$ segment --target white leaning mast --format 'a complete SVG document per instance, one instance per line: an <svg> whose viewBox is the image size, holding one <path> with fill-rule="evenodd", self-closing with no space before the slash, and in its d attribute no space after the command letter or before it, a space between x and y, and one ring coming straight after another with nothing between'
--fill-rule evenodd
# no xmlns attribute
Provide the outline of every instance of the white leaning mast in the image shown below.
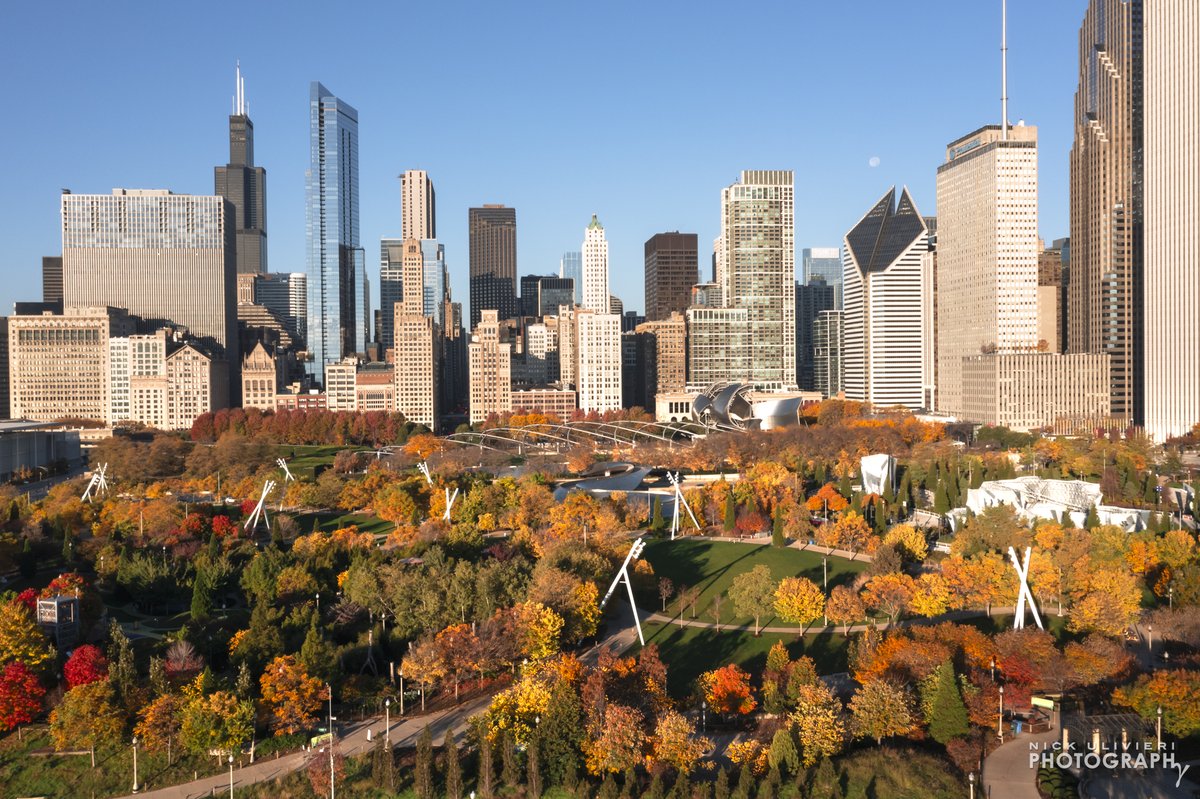
<svg viewBox="0 0 1200 799"><path fill-rule="evenodd" d="M451 522L451 509L459 493L459 488L455 487L452 494L449 487L444 487L445 504L442 519L447 522ZM420 462L417 469L422 473L431 489L435 487L427 462Z"/></svg>
<svg viewBox="0 0 1200 799"><path fill-rule="evenodd" d="M681 479L679 474L668 472L667 475L670 482L673 487L674 495L673 512L671 530L671 540L675 539L677 533L680 529L680 507L685 508L695 528L699 530L701 527L690 507L685 500L681 488Z"/></svg>
<svg viewBox="0 0 1200 799"><path fill-rule="evenodd" d="M244 524L245 531L253 535L258 529L260 520L265 526L268 532L270 531L270 525L266 509L266 500L271 491L275 488L276 484L274 480L269 479L265 481L261 495L254 509Z"/></svg>
<svg viewBox="0 0 1200 799"><path fill-rule="evenodd" d="M1044 628L1029 586L1028 579L1031 551L1030 547L1025 548L1023 563L1018 560L1016 550L1010 546L1008 552L1010 559L1019 579L1019 590L1014 619L1014 629L1024 629L1025 609L1027 603L1039 630Z"/></svg>
<svg viewBox="0 0 1200 799"><path fill-rule="evenodd" d="M288 466L287 462L281 457L276 459L277 465L283 470L285 483L296 481Z"/></svg>
<svg viewBox="0 0 1200 799"><path fill-rule="evenodd" d="M637 630L639 642L644 646L645 642L637 611L628 570L630 563L639 557L645 546L645 539L639 538L634 541L626 558L605 595L599 604L599 609L602 611L616 590L619 583L623 580L627 589L632 612Z"/></svg>
<svg viewBox="0 0 1200 799"><path fill-rule="evenodd" d="M81 498L81 502L91 503L93 498L93 490L96 497L107 495L108 491L108 485L106 479L106 475L108 464L106 463L100 465L98 469L93 472L89 482Z"/></svg>

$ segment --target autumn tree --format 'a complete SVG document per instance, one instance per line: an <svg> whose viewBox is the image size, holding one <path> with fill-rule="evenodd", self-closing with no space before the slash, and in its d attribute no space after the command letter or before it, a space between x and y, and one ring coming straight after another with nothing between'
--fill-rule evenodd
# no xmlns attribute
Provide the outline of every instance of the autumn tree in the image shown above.
<svg viewBox="0 0 1200 799"><path fill-rule="evenodd" d="M761 617L772 612L775 598L775 584L771 576L770 569L765 565L759 565L734 577L728 593L738 615L754 618L755 636L759 635Z"/></svg>
<svg viewBox="0 0 1200 799"><path fill-rule="evenodd" d="M1140 676L1133 684L1120 687L1113 692L1112 700L1114 704L1132 708L1147 721L1154 721L1161 706L1164 731L1180 737L1192 736L1200 731L1200 704L1195 700L1200 694L1200 672L1184 670L1160 670L1147 675Z"/></svg>
<svg viewBox="0 0 1200 799"><path fill-rule="evenodd" d="M35 621L32 611L24 603L14 600L0 604L0 667L15 661L21 662L33 670L39 670L55 657L54 649L48 642Z"/></svg>
<svg viewBox="0 0 1200 799"><path fill-rule="evenodd" d="M108 675L108 664L107 660L99 648L93 645L86 644L78 647L74 650L63 666L63 672L68 688L73 688L77 686L106 679Z"/></svg>
<svg viewBox="0 0 1200 799"><path fill-rule="evenodd" d="M928 544L924 532L909 524L898 524L889 529L883 539L883 544L895 547L900 553L904 560L910 562L919 562L924 560L928 553Z"/></svg>
<svg viewBox="0 0 1200 799"><path fill-rule="evenodd" d="M749 674L735 664L730 664L704 673L699 676L699 683L709 707L716 713L724 715L747 715L758 705L752 694Z"/></svg>
<svg viewBox="0 0 1200 799"><path fill-rule="evenodd" d="M848 510L831 523L825 524L818 528L816 535L816 540L821 546L844 549L856 552L866 548L871 539L872 533L870 526L862 516L853 510Z"/></svg>
<svg viewBox="0 0 1200 799"><path fill-rule="evenodd" d="M95 768L95 751L98 746L117 744L125 724L122 715L116 704L113 688L106 679L80 685L67 691L58 707L51 713L50 722L51 736L58 751L82 747L87 748L91 756L92 767Z"/></svg>
<svg viewBox="0 0 1200 799"><path fill-rule="evenodd" d="M639 710L610 702L604 707L603 719L594 736L586 740L584 750L588 772L597 776L610 773L622 773L641 764L646 737L642 729L643 716Z"/></svg>
<svg viewBox="0 0 1200 799"><path fill-rule="evenodd" d="M796 709L788 718L795 726L801 746L801 757L805 767L811 767L821 759L835 755L841 751L844 741L844 729L841 703L823 682L802 686L798 692Z"/></svg>
<svg viewBox="0 0 1200 799"><path fill-rule="evenodd" d="M166 751L168 755L168 764L170 764L173 745L179 741L182 720L183 700L178 694L164 693L145 706L139 714L139 720L133 731L147 751Z"/></svg>
<svg viewBox="0 0 1200 799"><path fill-rule="evenodd" d="M788 577L781 580L774 593L774 609L777 615L785 621L806 626L822 616L825 606L825 598L820 588L810 579L799 577Z"/></svg>
<svg viewBox="0 0 1200 799"><path fill-rule="evenodd" d="M180 739L185 748L197 755L207 755L213 752L232 753L252 737L254 724L254 704L248 700L241 700L232 693L225 691L216 691L206 695L190 690L185 693L185 705L181 722Z"/></svg>
<svg viewBox="0 0 1200 799"><path fill-rule="evenodd" d="M0 672L0 732L6 732L31 722L42 712L42 700L46 693L46 689L33 671L22 662L14 661L6 665Z"/></svg>
<svg viewBox="0 0 1200 799"><path fill-rule="evenodd" d="M894 624L901 613L909 607L916 590L916 584L910 576L900 573L891 573L876 576L867 583L863 592L863 600L867 607L883 613L888 616L890 622Z"/></svg>
<svg viewBox="0 0 1200 799"><path fill-rule="evenodd" d="M435 639L435 646L439 654L443 668L454 684L455 701L458 702L460 681L468 674L479 669L482 664L480 639L470 625L464 624L451 625L438 633Z"/></svg>
<svg viewBox="0 0 1200 799"><path fill-rule="evenodd" d="M826 612L829 620L836 624L843 624L843 635L850 624L864 619L866 614L866 608L861 598L852 588L845 586L835 586L831 591L826 606Z"/></svg>
<svg viewBox="0 0 1200 799"><path fill-rule="evenodd" d="M696 736L693 723L676 711L668 710L658 718L650 744L650 754L647 761L653 766L659 764L673 768L682 776L690 773L704 753L712 747L712 742L705 738Z"/></svg>
<svg viewBox="0 0 1200 799"><path fill-rule="evenodd" d="M837 491L836 487L831 483L826 483L811 497L807 500L806 505L811 512L825 514L827 518L829 513L837 514L849 508L849 503L845 497Z"/></svg>
<svg viewBox="0 0 1200 799"><path fill-rule="evenodd" d="M911 697L905 689L884 680L872 680L862 685L852 698L849 704L852 720L852 730L856 738L874 738L879 746L884 737L907 735L916 726Z"/></svg>
<svg viewBox="0 0 1200 799"><path fill-rule="evenodd" d="M1068 629L1074 632L1097 632L1114 637L1119 636L1135 621L1140 610L1141 592L1137 579L1126 571L1115 569L1098 569L1090 573L1085 592L1075 600L1068 622Z"/></svg>
<svg viewBox="0 0 1200 799"><path fill-rule="evenodd" d="M276 735L290 735L314 727L322 700L328 696L320 680L310 676L293 655L279 656L267 666L260 679L260 684L263 704L271 716L271 723Z"/></svg>
<svg viewBox="0 0 1200 799"><path fill-rule="evenodd" d="M445 669L435 642L429 637L418 641L410 648L401 665L401 673L410 680L415 680L420 687L422 713L425 708L425 699L426 691L445 675Z"/></svg>
<svg viewBox="0 0 1200 799"><path fill-rule="evenodd" d="M913 595L908 604L909 610L918 615L928 617L936 616L944 613L948 610L950 602L950 593L949 584L943 576L935 572L927 572L921 574L914 583Z"/></svg>

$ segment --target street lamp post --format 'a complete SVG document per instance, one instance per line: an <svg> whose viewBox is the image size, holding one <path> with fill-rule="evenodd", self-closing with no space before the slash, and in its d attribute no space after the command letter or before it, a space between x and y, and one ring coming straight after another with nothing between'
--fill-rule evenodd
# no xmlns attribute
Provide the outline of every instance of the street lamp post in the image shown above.
<svg viewBox="0 0 1200 799"><path fill-rule="evenodd" d="M330 799L335 799L335 773L334 750L336 739L333 723L337 719L332 714L332 690L331 685L327 682L328 705L329 753L329 761L331 785Z"/></svg>
<svg viewBox="0 0 1200 799"><path fill-rule="evenodd" d="M390 698L385 701L385 746L390 753Z"/></svg>
<svg viewBox="0 0 1200 799"><path fill-rule="evenodd" d="M1169 601L1169 609L1173 611L1173 587L1169 587L1168 591Z"/></svg>
<svg viewBox="0 0 1200 799"><path fill-rule="evenodd" d="M137 794L140 788L138 779L137 764L138 740L135 735L132 739L133 767L133 778L132 793Z"/></svg>
<svg viewBox="0 0 1200 799"><path fill-rule="evenodd" d="M827 603L828 599L828 584L827 561L827 556L823 556L822 560L823 562L823 576L824 592L826 600L826 609L824 615L824 626L828 627Z"/></svg>
<svg viewBox="0 0 1200 799"><path fill-rule="evenodd" d="M320 609L320 595L318 591L315 595L316 611L319 615Z"/></svg>
<svg viewBox="0 0 1200 799"><path fill-rule="evenodd" d="M399 671L400 689L400 693L399 697L400 703L400 715L403 716L405 712L404 707L404 685L403 662Z"/></svg>
<svg viewBox="0 0 1200 799"><path fill-rule="evenodd" d="M702 700L702 733L706 733L706 709L707 705L706 700Z"/></svg>
<svg viewBox="0 0 1200 799"><path fill-rule="evenodd" d="M998 735L1001 745L1004 741L1003 719L1004 701L1004 687L1002 684L999 688L999 706L998 729Z"/></svg>
<svg viewBox="0 0 1200 799"><path fill-rule="evenodd" d="M234 758L232 754L228 755L229 774L230 780L229 785L230 795L230 799L233 799L234 795L234 787L233 766Z"/></svg>
<svg viewBox="0 0 1200 799"><path fill-rule="evenodd" d="M1148 647L1148 651L1152 651L1153 643L1153 628L1152 624L1147 626L1148 631L1147 642Z"/></svg>
<svg viewBox="0 0 1200 799"><path fill-rule="evenodd" d="M974 799L975 795L975 772L970 772L969 777L970 799Z"/></svg>
<svg viewBox="0 0 1200 799"><path fill-rule="evenodd" d="M1162 746L1162 708L1160 704L1157 709L1156 735L1157 749L1161 750Z"/></svg>

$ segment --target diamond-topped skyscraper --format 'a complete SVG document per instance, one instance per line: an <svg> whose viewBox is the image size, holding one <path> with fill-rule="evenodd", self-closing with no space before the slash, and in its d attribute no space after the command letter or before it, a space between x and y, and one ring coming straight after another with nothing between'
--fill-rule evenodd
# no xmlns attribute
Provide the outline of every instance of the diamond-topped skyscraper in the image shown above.
<svg viewBox="0 0 1200 799"><path fill-rule="evenodd" d="M321 380L328 364L337 362L346 356L364 352L370 331L365 259L359 236L358 115L355 109L317 81L310 86L310 166L306 174L306 227L307 237L306 270L308 277L308 343L311 359L307 366L309 373Z"/></svg>
<svg viewBox="0 0 1200 799"><path fill-rule="evenodd" d="M229 164L214 169L215 193L229 201L233 205L237 269L238 273L262 274L267 271L266 196L266 181L265 168L254 166L254 128L249 116L245 96L245 87L239 64L237 68L233 112L229 118Z"/></svg>

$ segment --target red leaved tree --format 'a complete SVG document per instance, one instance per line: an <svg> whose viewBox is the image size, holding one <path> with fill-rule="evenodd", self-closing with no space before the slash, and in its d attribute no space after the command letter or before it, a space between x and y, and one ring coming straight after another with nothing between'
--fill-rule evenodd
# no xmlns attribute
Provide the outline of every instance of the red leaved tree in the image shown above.
<svg viewBox="0 0 1200 799"><path fill-rule="evenodd" d="M42 700L46 691L36 674L23 663L16 661L8 664L0 673L0 732L5 732L33 721L42 710Z"/></svg>
<svg viewBox="0 0 1200 799"><path fill-rule="evenodd" d="M108 672L108 663L106 658L99 648L93 645L83 645L75 649L64 665L63 673L69 688L106 679Z"/></svg>

